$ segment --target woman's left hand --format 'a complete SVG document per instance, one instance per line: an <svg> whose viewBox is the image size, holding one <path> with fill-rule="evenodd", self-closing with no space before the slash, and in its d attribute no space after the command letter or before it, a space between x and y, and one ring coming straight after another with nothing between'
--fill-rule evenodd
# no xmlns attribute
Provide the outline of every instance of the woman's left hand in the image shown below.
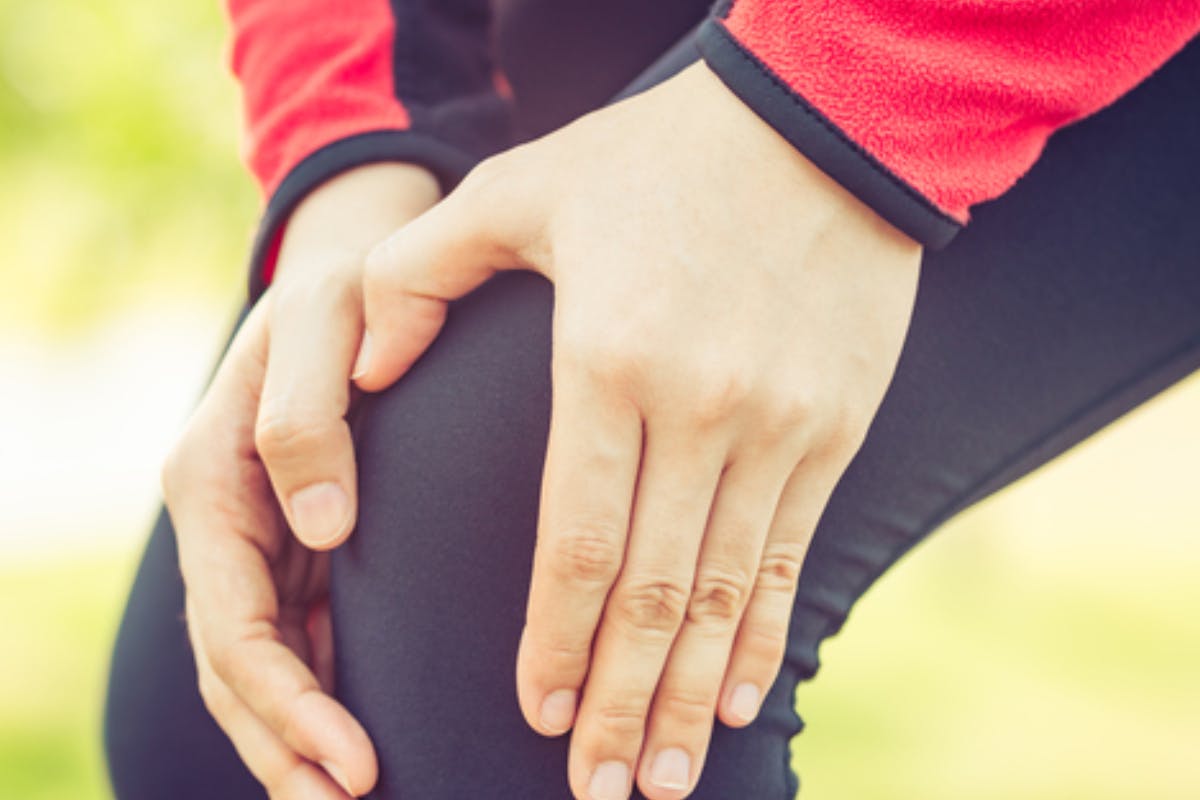
<svg viewBox="0 0 1200 800"><path fill-rule="evenodd" d="M733 727L752 721L781 664L795 589L811 534L835 485L860 444L888 385L905 336L916 287L920 249L820 172L748 109L704 66L698 65L644 94L590 115L560 131L481 164L449 198L377 247L368 260L364 288L367 331L359 387L378 391L397 380L438 334L448 300L463 295L499 269L537 270L554 282L553 407L534 569L517 671L520 704L530 725L545 735L573 732L568 777L576 798L628 798L634 781L651 800L684 798L698 781L715 716Z"/></svg>

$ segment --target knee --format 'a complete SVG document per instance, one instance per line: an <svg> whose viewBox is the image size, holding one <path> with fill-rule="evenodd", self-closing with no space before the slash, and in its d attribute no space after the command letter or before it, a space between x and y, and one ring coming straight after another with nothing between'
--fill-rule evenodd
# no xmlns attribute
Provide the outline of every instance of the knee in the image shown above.
<svg viewBox="0 0 1200 800"><path fill-rule="evenodd" d="M417 364L389 390L363 397L353 420L363 508L369 522L371 506L407 487L437 494L511 487L517 491L540 474L550 414L550 341L553 298L551 284L530 272L501 274L452 306L444 331Z"/></svg>

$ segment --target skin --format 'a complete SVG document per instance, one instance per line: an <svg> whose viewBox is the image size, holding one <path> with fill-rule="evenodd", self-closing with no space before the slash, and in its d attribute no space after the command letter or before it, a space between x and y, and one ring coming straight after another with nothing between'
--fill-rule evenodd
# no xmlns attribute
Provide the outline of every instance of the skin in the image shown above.
<svg viewBox="0 0 1200 800"><path fill-rule="evenodd" d="M272 287L250 313L162 471L163 492L175 526L186 596L188 624L204 703L273 800L331 799L363 795L376 783L376 757L365 731L332 697L332 647L327 606L328 554L305 546L292 533L296 525L290 506L278 502L262 455L268 452L285 480L311 479L303 453L318 451L321 470L333 470L348 487L354 487L354 463L345 415L350 399L347 377L361 332L361 275L365 253L373 243L433 205L441 194L429 173L414 166L387 164L350 171L315 190L290 217ZM344 538L352 524L352 510L338 524L337 535Z"/></svg>
<svg viewBox="0 0 1200 800"><path fill-rule="evenodd" d="M634 781L650 800L675 800L691 793L701 772L715 717L736 728L752 721L780 666L797 579L816 523L833 488L860 444L888 385L907 330L919 271L920 248L823 175L730 93L706 67L697 64L656 88L481 164L451 195L372 249L363 268L333 257L342 267L316 273L361 277L361 287L331 302L328 283L275 284L265 312L256 309L169 466L168 503L179 530L192 629L206 692L211 707L257 776L275 776L273 798L341 796L314 763L327 762L353 792L366 792L376 777L367 737L303 667L304 648L283 610L321 594L323 561L288 540L287 528L314 551L343 542L354 519L354 464L345 421L348 374L366 391L380 390L400 379L441 330L447 304L502 269L534 269L554 282L553 406L532 582L516 673L520 706L531 727L548 737L573 731L567 773L579 800L629 797ZM252 481L234 485L231 451ZM327 793L302 795L288 782L303 780Z"/></svg>

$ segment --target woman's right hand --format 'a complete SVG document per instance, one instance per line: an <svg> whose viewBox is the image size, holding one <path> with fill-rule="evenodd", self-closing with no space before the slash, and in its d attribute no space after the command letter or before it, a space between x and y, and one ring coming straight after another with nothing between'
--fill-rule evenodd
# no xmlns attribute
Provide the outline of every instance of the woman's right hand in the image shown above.
<svg viewBox="0 0 1200 800"><path fill-rule="evenodd" d="M355 465L346 414L350 402L349 381L362 333L361 272L365 254L375 243L440 200L437 181L421 167L379 163L345 173L314 191L290 217L272 286L247 317L163 470L163 491L176 533L186 596L186 617L204 703L273 800L356 797L370 791L377 778L376 758L366 732L332 696L332 642L327 602L327 553L350 533L355 515ZM302 456L315 450L329 455L321 460Z"/></svg>

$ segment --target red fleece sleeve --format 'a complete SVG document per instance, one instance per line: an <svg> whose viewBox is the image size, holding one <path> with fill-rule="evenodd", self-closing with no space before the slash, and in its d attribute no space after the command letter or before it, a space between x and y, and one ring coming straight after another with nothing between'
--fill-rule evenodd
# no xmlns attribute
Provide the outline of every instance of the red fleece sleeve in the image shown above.
<svg viewBox="0 0 1200 800"><path fill-rule="evenodd" d="M882 214L927 243L940 244L968 219L968 207L1002 194L1035 162L1053 131L1109 105L1164 63L1200 30L1200 3L1196 0L735 0L721 4L702 36L701 48L711 66L745 101L837 179L854 184ZM924 209L903 208L915 202Z"/></svg>
<svg viewBox="0 0 1200 800"><path fill-rule="evenodd" d="M447 189L479 160L511 143L510 107L499 93L490 50L490 9L487 0L228 0L232 67L242 87L245 121L244 157L268 200L252 255L251 294L255 297L270 279L277 248L288 214L313 188L338 173L369 162L400 161L426 166Z"/></svg>
<svg viewBox="0 0 1200 800"><path fill-rule="evenodd" d="M273 194L286 174L308 155L329 144L351 135L378 130L409 130L410 115L394 91L392 68L394 20L387 0L366 0L348 4L341 0L296 0L275 3L268 0L230 0L228 5L232 28L231 63L242 87L245 119L244 158L266 195Z"/></svg>

